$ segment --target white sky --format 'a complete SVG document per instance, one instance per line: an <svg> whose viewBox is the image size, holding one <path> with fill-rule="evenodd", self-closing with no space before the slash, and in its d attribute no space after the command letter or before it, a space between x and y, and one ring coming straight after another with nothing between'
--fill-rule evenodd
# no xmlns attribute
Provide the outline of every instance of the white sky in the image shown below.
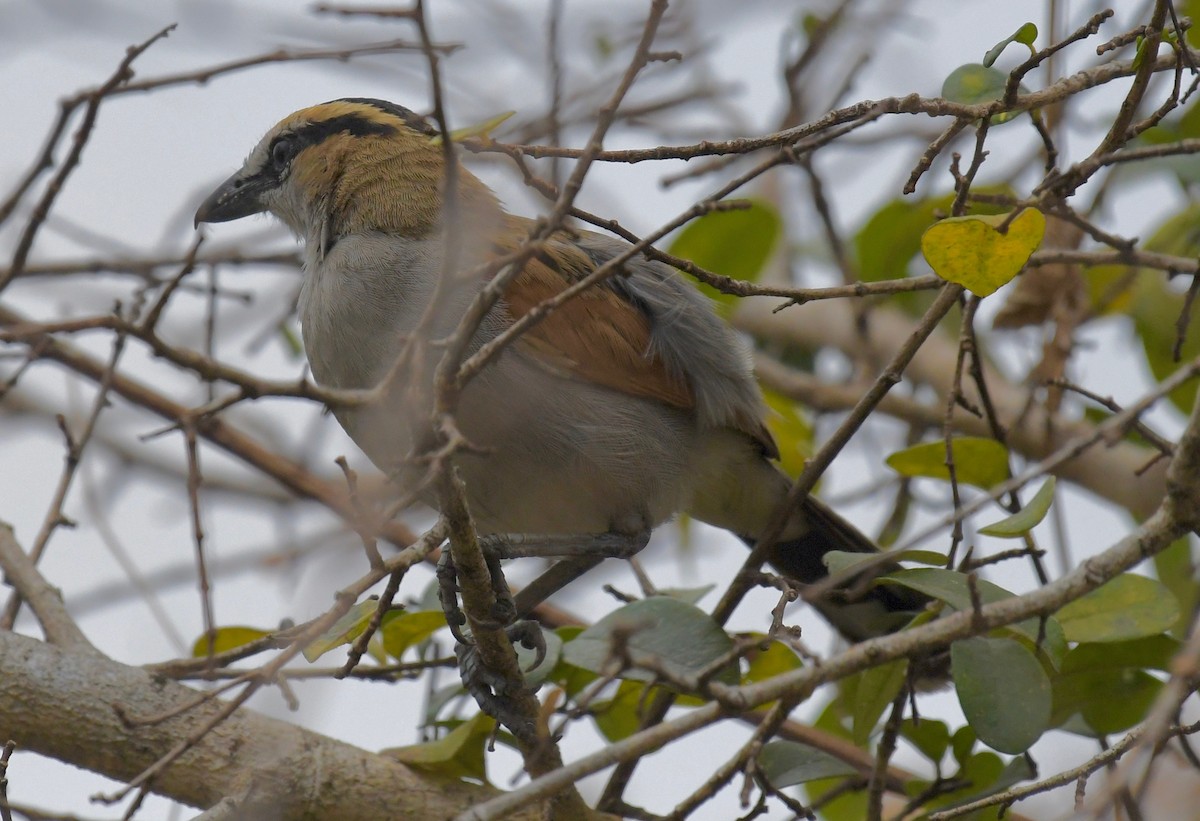
<svg viewBox="0 0 1200 821"><path fill-rule="evenodd" d="M191 215L203 193L234 169L267 127L295 108L342 96L382 97L422 110L428 101L425 61L416 53L356 60L270 66L105 104L83 160L39 240L32 262L121 253L146 255L184 248L192 236ZM274 49L411 38L410 26L313 18L304 5L265 0L145 3L134 0L10 0L0 4L0 111L5 112L0 165L0 194L5 194L35 156L56 113L57 99L104 80L129 45L174 20L180 27L134 64L139 79L193 69ZM146 572L189 565L192 551L185 494L173 479L129 475L118 461L95 451L66 509L82 526L57 534L42 568L70 602L124 576L101 543L87 487L123 545ZM504 110L540 111L546 99L543 2L434 3L434 35L467 47L444 63L453 122L463 126ZM874 36L874 60L842 103L914 92L936 96L943 77L1031 19L1044 29L1045 2L942 2L927 0ZM698 18L722 80L739 84L732 103L747 135L771 130L783 105L777 78L783 29L812 4L697 0ZM272 690L254 699L255 708L371 749L412 743L424 685L338 682L297 685L302 711L290 715ZM307 619L327 607L338 584L359 576L363 561L352 542L294 570L225 576L216 583L217 623L271 626L283 618ZM0 513L27 546L37 531L60 470L61 446L51 423L6 417L0 439ZM657 182L683 165L665 162L660 166L599 166L590 177L579 204L639 232L652 230L717 185L713 177L663 190ZM295 282L291 274L224 270L221 285L276 301L220 304L221 355L267 376L298 375L302 366L273 340L249 358L245 344L287 309L280 298ZM205 496L209 555L220 561L334 526L330 515L313 508L291 521L215 491ZM627 797L662 812L727 756L745 732L722 725L650 758ZM832 154L817 161L827 181L836 180L835 212L850 229L898 192L922 147L910 140L863 169L861 155ZM120 816L86 801L106 781L33 756L18 754L9 770L10 799L95 818ZM727 535L706 530L680 559L668 526L643 557L659 584L692 586L728 578L744 554ZM162 660L178 652L136 599L87 612L83 627L102 649L128 664ZM230 417L288 450L324 436L324 471L339 452L366 463L330 419L296 403L272 402L237 409ZM1085 331L1102 355L1082 355L1076 378L1122 402L1138 395L1146 381L1131 335L1116 321ZM16 284L3 299L38 317L86 315L106 310L124 285L78 277ZM645 4L611 0L605 4L569 3L564 26L568 91L613 74L582 47ZM1076 557L1105 546L1129 525L1079 492L1068 491L1064 505ZM1123 235L1141 235L1181 201L1166 185L1128 187L1112 206L1112 222ZM183 450L174 434L144 444L137 438L161 427L158 421L120 406L108 414L106 431L132 449L178 464ZM882 432L840 458L824 488L831 497L870 485L879 474L878 448L890 439ZM626 567L612 566L569 591L569 607L580 613L605 613L612 605L599 582L637 589ZM172 587L162 598L179 632L188 642L203 630L194 582ZM182 376L134 350L124 366L194 405L205 401ZM210 248L255 237L271 247L288 248L291 241L265 219L211 229ZM538 206L509 168L493 163L479 169L514 210L531 215ZM25 381L47 402L79 409L91 395L65 390L62 372L42 367ZM202 301L184 298L172 305L173 342L198 346ZM1034 748L1049 768L1092 752L1091 746L1056 733ZM1014 371L1034 360L1036 336L1020 333L997 347ZM715 821L739 815L735 788L694 816ZM205 449L206 476L246 476L230 459ZM772 598L761 595L740 610L738 627L757 628ZM625 129L613 133L609 148L657 144L648 133ZM568 759L589 751L595 741L580 725L563 743ZM1093 95L1095 108L1073 112L1085 125L1108 117L1112 97ZM26 211L0 230L0 254L11 255ZM929 699L925 712L959 722L951 695ZM1010 134L995 133L997 159L1014 140L1026 145L1032 131L1012 125ZM866 526L878 521L881 510L860 504L842 509ZM1031 582L1022 569L993 577L1001 584L1026 590ZM519 766L509 755L490 774L503 787ZM1093 10L1082 3L1065 3L1072 28ZM139 818L168 817L167 803L151 799ZM815 645L826 635L810 615L798 615ZM1065 55L1076 67L1095 59L1087 44ZM1093 138L1082 132L1067 139L1071 151L1086 152ZM797 242L820 236L814 225L801 224ZM925 183L946 189L944 164ZM896 5L880 0L862 7L879 15ZM920 759L902 750L898 763L917 768ZM1164 412L1154 419L1170 429L1178 421ZM403 591L417 596L421 582L414 576ZM604 781L591 778L583 787L591 795ZM527 578L533 569L517 567L513 579ZM1038 802L1019 807L1036 816ZM679 125L702 129L710 120Z"/></svg>

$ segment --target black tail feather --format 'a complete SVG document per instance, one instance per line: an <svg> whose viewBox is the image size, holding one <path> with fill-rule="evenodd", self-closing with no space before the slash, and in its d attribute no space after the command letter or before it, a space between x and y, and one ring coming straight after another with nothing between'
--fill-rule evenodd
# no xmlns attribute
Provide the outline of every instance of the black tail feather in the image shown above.
<svg viewBox="0 0 1200 821"><path fill-rule="evenodd" d="M810 601L841 634L851 641L859 641L888 633L901 627L926 607L930 600L920 593L894 585L871 585L870 579L899 568L894 562L881 562L853 576ZM801 535L781 541L772 547L766 561L787 578L805 585L815 584L830 576L823 559L828 552L879 553L879 548L859 530L817 499L809 497L801 504L800 513L807 528ZM755 540L742 536L743 540L752 546Z"/></svg>

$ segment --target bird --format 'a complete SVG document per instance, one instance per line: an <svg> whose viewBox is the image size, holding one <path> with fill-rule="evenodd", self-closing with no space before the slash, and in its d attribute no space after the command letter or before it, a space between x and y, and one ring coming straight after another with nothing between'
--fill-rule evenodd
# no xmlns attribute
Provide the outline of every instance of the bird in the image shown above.
<svg viewBox="0 0 1200 821"><path fill-rule="evenodd" d="M750 347L680 271L638 253L621 264L613 275L564 302L520 335L465 383L454 419L468 445L453 456L476 528L481 535L540 535L583 554L572 569L538 589L539 598L599 561L606 545L623 545L627 555L644 545L650 531L679 513L730 531L752 547L788 496L791 482L778 465L779 450L766 425L767 409L753 373ZM491 190L442 144L443 136L425 117L394 103L369 98L342 98L295 111L269 130L238 169L206 198L195 213L196 226L271 213L304 243L302 284L297 307L311 376L333 389L371 389L387 378L406 388L384 392L372 403L332 410L343 428L376 466L435 508L439 498L424 479L429 465L416 457L432 412L433 379L444 345L472 301L497 274L486 263L517 251L535 226L532 219L509 213ZM467 353L477 351L538 305L630 248L623 239L565 226L548 235L507 280L498 300L478 325ZM829 575L823 559L831 551L878 553L873 541L811 494L794 505L767 561L798 587L816 584ZM847 640L858 641L896 630L925 608L928 599L895 585L867 584L860 575L815 598L813 604ZM398 363L405 346L420 332L428 343ZM450 170L455 181L453 195L444 191ZM875 561L875 575L896 566Z"/></svg>

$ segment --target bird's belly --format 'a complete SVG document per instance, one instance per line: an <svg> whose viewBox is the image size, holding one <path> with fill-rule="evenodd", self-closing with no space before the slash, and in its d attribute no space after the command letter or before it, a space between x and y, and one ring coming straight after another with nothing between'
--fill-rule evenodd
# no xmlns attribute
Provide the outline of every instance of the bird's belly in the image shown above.
<svg viewBox="0 0 1200 821"><path fill-rule="evenodd" d="M458 427L469 443L454 459L466 486L468 502L479 533L573 533L636 532L661 524L680 508L686 499L687 461L694 435L694 423L686 413L660 404L550 373L508 352L466 387L456 417ZM399 479L402 486L419 487L427 465L408 459L423 409L395 405L365 409L339 415L351 436L377 465ZM436 494L431 489L420 496L436 508Z"/></svg>
<svg viewBox="0 0 1200 821"><path fill-rule="evenodd" d="M464 453L458 461L478 530L487 533L567 533L636 532L662 523L680 507L684 498L685 462L694 428L690 418L675 409L548 372L514 354L504 356L490 371L484 371L464 394L458 419L465 436L483 450Z"/></svg>

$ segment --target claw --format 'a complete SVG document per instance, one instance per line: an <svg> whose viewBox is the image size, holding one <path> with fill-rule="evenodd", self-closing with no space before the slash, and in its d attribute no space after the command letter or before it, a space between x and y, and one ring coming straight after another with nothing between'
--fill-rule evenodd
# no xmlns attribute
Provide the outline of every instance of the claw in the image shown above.
<svg viewBox="0 0 1200 821"><path fill-rule="evenodd" d="M548 652L541 628L535 621L517 619L539 602L609 556L629 557L644 547L649 537L649 529L635 533L613 533L563 536L518 534L481 536L480 544L487 566L495 602L488 614L487 627L503 629L511 642L535 653L535 661L522 672L529 672L544 663ZM534 738L534 728L529 720L514 712L510 704L514 688L523 686L523 682L511 682L485 665L474 642L461 628L468 622L459 604L458 577L448 547L443 550L437 566L439 597L448 624L457 643L455 650L463 685L483 711L513 731L518 737ZM562 559L522 591L520 600L514 599L502 572L500 560L526 556L556 556Z"/></svg>
<svg viewBox="0 0 1200 821"><path fill-rule="evenodd" d="M450 630L455 640L460 646L472 644L461 629L466 623L466 617L458 604L458 595L457 574L454 566L449 547L444 547L437 565L436 571L439 599Z"/></svg>
<svg viewBox="0 0 1200 821"><path fill-rule="evenodd" d="M456 641L455 653L463 686L483 711L518 734L532 733L533 729L527 720L513 710L507 697L511 695L512 687L505 677L488 668L484 663L473 640L461 629L468 621L459 604L459 587L450 549L446 547L439 558L436 572L440 602L449 627ZM547 652L539 626L529 621L514 622L516 610L514 601L503 575L498 554L494 544L484 540L481 545L488 568L495 600L491 613L494 628L504 628L510 640L536 652L535 667L541 664Z"/></svg>
<svg viewBox="0 0 1200 821"><path fill-rule="evenodd" d="M547 646L540 625L532 620L521 620L510 625L505 632L512 642L535 652L535 660L523 672L529 672L541 665L546 658Z"/></svg>
<svg viewBox="0 0 1200 821"><path fill-rule="evenodd" d="M465 688L483 711L511 730L520 738L533 738L535 728L528 719L513 710L509 701L506 697L509 693L509 688L506 680L482 664L476 647L472 645L458 644L455 649L462 681Z"/></svg>
<svg viewBox="0 0 1200 821"><path fill-rule="evenodd" d="M516 606L511 592L505 579L500 562L500 548L496 537L486 537L479 542L488 569L495 601L492 610L492 616L497 626L504 626L512 623L516 617Z"/></svg>
<svg viewBox="0 0 1200 821"><path fill-rule="evenodd" d="M466 689L478 700L482 696L491 699L498 699L508 694L508 688L506 679L482 663L476 647L472 644L458 644L454 650L459 664L460 676Z"/></svg>

